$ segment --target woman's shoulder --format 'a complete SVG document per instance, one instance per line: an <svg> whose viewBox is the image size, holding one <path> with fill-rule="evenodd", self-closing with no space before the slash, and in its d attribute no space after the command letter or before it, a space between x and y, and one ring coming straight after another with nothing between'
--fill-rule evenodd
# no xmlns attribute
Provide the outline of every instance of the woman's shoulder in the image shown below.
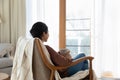
<svg viewBox="0 0 120 80"><path fill-rule="evenodd" d="M47 49L54 49L48 45L45 45Z"/></svg>

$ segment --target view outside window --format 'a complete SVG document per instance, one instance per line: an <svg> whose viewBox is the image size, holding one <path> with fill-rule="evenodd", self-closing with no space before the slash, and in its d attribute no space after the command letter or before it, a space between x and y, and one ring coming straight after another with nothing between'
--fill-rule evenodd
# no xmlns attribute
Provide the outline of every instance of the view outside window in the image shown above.
<svg viewBox="0 0 120 80"><path fill-rule="evenodd" d="M91 0L66 0L66 47L71 50L71 54L73 57L79 53L83 53L82 52L86 54L86 55L90 55L90 39L91 35L90 37L91 29L91 6L92 8L91 4L92 6Z"/></svg>

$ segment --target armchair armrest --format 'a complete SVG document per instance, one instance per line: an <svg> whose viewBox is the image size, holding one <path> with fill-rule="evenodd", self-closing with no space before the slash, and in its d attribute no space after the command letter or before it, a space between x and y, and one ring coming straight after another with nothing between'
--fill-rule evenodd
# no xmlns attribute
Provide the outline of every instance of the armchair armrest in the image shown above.
<svg viewBox="0 0 120 80"><path fill-rule="evenodd" d="M91 56L85 56L87 57L83 57L75 60L70 64L66 66L53 66L53 69L58 70L65 69L69 67L73 66L85 60L89 60L91 62L94 58ZM90 62L90 64L91 64L91 63Z"/></svg>

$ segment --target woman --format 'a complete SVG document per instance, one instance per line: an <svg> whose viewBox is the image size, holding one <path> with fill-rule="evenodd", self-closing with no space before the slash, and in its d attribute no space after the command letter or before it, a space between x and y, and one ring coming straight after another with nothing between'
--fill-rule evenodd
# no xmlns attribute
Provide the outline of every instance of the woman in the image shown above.
<svg viewBox="0 0 120 80"><path fill-rule="evenodd" d="M72 61L85 56L85 54L84 53L78 54L75 58L71 59L65 57L59 54L59 52L56 52L54 49L47 45L45 45L50 55L51 59L54 64L54 65L59 66L64 66L70 64L71 64ZM48 29L47 25L45 23L41 22L36 22L32 27L30 31L31 34L33 38L37 37L38 38L44 43L45 42L47 42L49 36ZM82 62L81 62L78 64L73 66L61 71L59 71L62 77L69 76L70 76L81 70L89 69L88 68L88 61L86 60Z"/></svg>

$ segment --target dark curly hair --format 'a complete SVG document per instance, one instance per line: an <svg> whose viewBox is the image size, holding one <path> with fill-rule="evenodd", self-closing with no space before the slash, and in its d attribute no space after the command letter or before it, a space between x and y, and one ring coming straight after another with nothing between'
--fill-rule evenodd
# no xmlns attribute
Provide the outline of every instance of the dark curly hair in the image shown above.
<svg viewBox="0 0 120 80"><path fill-rule="evenodd" d="M38 37L36 38L42 39L43 33L43 32L48 33L48 28L46 24L42 22L37 22L34 24L33 25L30 31L30 32L33 38Z"/></svg>

